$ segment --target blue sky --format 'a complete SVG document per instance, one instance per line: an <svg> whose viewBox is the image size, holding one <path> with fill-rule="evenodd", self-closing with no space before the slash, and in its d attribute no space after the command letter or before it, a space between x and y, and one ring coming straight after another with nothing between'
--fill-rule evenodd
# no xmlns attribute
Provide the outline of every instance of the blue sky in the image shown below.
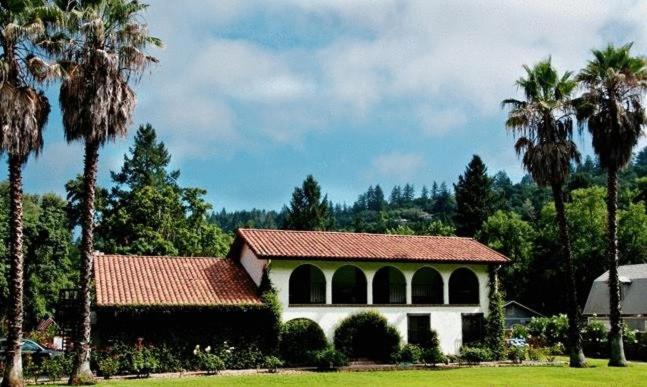
<svg viewBox="0 0 647 387"><path fill-rule="evenodd" d="M352 203L369 185L379 183L388 190L392 185L413 182L418 189L435 181L454 182L474 153L481 155L492 174L504 168L516 182L523 174L512 148L513 138L504 131L500 100L518 94L513 82L521 75L521 64L531 64L551 54L558 68L577 70L585 64L591 49L612 42L636 41L636 52L647 53L647 2L546 1L370 1L366 0L184 1L150 0L150 8L144 16L153 34L165 41L165 48L154 52L161 60L137 85L138 103L130 136L102 149L99 184L109 185L109 171L118 169L138 124L151 122L173 155L173 167L182 169L181 184L207 188L209 201L218 209L264 208L277 209L289 200L291 190L309 174L314 174L333 201ZM27 165L24 178L27 191L64 193L64 183L83 169L81 144L66 145L63 138L60 115L54 108L47 128L44 154ZM53 106L58 107L56 88L47 91ZM585 153L590 149L587 138L578 141Z"/></svg>

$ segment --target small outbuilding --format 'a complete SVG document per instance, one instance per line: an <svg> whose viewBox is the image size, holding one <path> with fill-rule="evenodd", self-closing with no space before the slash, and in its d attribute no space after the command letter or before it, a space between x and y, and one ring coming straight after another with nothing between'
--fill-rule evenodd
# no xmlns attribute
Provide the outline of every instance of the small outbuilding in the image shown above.
<svg viewBox="0 0 647 387"><path fill-rule="evenodd" d="M534 317L542 317L544 316L540 313L516 301L512 300L507 302L504 306L505 316L505 320L506 328L509 329L514 325L526 325Z"/></svg>
<svg viewBox="0 0 647 387"><path fill-rule="evenodd" d="M631 329L642 331L647 331L647 264L636 264L619 266L618 271L620 279L621 289L621 308L622 317L626 325ZM609 275L607 271L594 281L584 309L584 315L590 319L597 319L607 323L609 319L609 296L608 279Z"/></svg>

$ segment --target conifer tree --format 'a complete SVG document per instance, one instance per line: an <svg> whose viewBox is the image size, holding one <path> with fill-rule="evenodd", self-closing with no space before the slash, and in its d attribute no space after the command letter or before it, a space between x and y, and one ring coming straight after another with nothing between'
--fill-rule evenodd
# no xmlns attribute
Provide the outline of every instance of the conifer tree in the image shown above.
<svg viewBox="0 0 647 387"><path fill-rule="evenodd" d="M290 204L289 208L286 208L286 216L283 228L295 230L328 230L331 226L331 220L330 207L326 195L321 199L321 189L318 183L312 175L308 175L301 187L295 187Z"/></svg>
<svg viewBox="0 0 647 387"><path fill-rule="evenodd" d="M458 183L454 185L457 206L456 210L455 221L458 235L472 237L480 228L482 224L491 213L491 201L492 197L491 180L487 175L487 168L478 155L474 155L467 167L463 175L459 176Z"/></svg>

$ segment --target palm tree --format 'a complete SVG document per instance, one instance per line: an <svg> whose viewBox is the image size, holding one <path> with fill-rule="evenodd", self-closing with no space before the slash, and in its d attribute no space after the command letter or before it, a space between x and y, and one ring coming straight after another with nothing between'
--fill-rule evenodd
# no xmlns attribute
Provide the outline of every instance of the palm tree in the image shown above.
<svg viewBox="0 0 647 387"><path fill-rule="evenodd" d="M582 367L587 363L582 350L582 342L580 330L580 309L578 304L573 263L568 226L565 214L563 186L569 174L569 168L572 161L579 161L580 156L576 146L572 140L573 130L573 113L571 97L577 84L569 71L560 76L548 58L532 67L524 66L527 75L517 81L517 85L524 91L525 100L507 99L502 102L503 107L510 107L506 125L518 138L515 147L517 154L521 156L524 167L538 184L551 187L556 209L556 217L559 233L561 254L566 270L566 292L568 307L569 331L569 354L571 367Z"/></svg>
<svg viewBox="0 0 647 387"><path fill-rule="evenodd" d="M35 56L34 40L40 39L46 29L45 22L48 17L44 1L33 0L24 2L0 1L0 42L3 51L0 57L0 151L5 152L8 158L10 207L9 244L10 276L8 316L8 329L5 366L2 386L23 386L21 348L23 333L23 253L22 168L32 153L38 154L43 145L42 131L46 123L50 108L47 98L33 85L45 72L41 71L47 63Z"/></svg>
<svg viewBox="0 0 647 387"><path fill-rule="evenodd" d="M78 1L60 1L60 7L68 12L67 35L64 49L60 55L60 63L64 64L66 72L61 86L59 100L62 111L65 135L68 142L79 140L84 142L85 148L83 181L84 191L81 219L82 224L80 294L81 310L77 336L74 341L76 355L70 384L81 384L93 378L90 366L90 333L91 284L92 276L95 188L99 148L106 142L125 136L130 125L135 104L135 94L128 84L134 77L138 77L148 65L157 60L143 52L148 45L161 46L160 40L148 35L147 26L141 22L141 12L148 6L135 0L96 0Z"/></svg>
<svg viewBox="0 0 647 387"><path fill-rule="evenodd" d="M644 58L632 56L630 52L632 43L619 47L609 45L603 50L593 50L594 57L578 75L578 79L584 87L584 92L577 104L577 115L581 125L586 125L592 137L593 148L599 159L600 164L607 172L607 262L609 271L610 331L609 335L610 345L610 366L625 366L626 362L622 339L620 293L618 270L617 216L618 176L619 171L628 164L632 156L632 151L641 135L645 119L644 106L642 100L647 87L647 63Z"/></svg>

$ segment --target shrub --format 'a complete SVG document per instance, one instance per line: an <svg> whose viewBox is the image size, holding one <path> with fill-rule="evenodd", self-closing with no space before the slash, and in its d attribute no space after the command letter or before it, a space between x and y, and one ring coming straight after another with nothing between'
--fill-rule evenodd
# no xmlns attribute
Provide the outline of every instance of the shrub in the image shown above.
<svg viewBox="0 0 647 387"><path fill-rule="evenodd" d="M517 324L513 324L512 329L511 338L516 339L520 339L527 340L529 335L528 330L525 325Z"/></svg>
<svg viewBox="0 0 647 387"><path fill-rule="evenodd" d="M349 316L342 321L335 331L334 343L336 348L349 357L354 358L367 358L380 361L386 361L390 360L392 355L399 349L400 337L396 329L388 324L387 319L375 311L368 311Z"/></svg>
<svg viewBox="0 0 647 387"><path fill-rule="evenodd" d="M602 321L596 320L591 320L585 327L582 332L584 351L588 354L597 357L603 357L607 355L608 351L608 330Z"/></svg>
<svg viewBox="0 0 647 387"><path fill-rule="evenodd" d="M556 357L559 356L563 355L565 351L564 345L560 343L558 343L548 348L545 350L546 360L549 362L554 362Z"/></svg>
<svg viewBox="0 0 647 387"><path fill-rule="evenodd" d="M276 373L278 369L284 365L284 362L278 358L274 356L266 356L264 360L264 367L267 368L270 373Z"/></svg>
<svg viewBox="0 0 647 387"><path fill-rule="evenodd" d="M132 352L132 367L138 377L148 377L152 373L156 371L159 365L158 361L154 356L151 350L147 347L141 346Z"/></svg>
<svg viewBox="0 0 647 387"><path fill-rule="evenodd" d="M98 361L98 368L100 375L107 379L115 375L119 372L119 361L117 357L110 355L102 358Z"/></svg>
<svg viewBox="0 0 647 387"><path fill-rule="evenodd" d="M486 348L474 347L463 346L460 350L459 359L460 361L471 365L478 364L485 361L492 361L492 354L490 350Z"/></svg>
<svg viewBox="0 0 647 387"><path fill-rule="evenodd" d="M528 348L527 346L517 345L513 345L508 348L508 359L514 361L512 362L516 364L520 364L526 359L527 351L528 353Z"/></svg>
<svg viewBox="0 0 647 387"><path fill-rule="evenodd" d="M441 363L445 363L448 359L442 352L438 346L437 347L425 349L422 354L422 359L426 364L430 364L435 365Z"/></svg>
<svg viewBox="0 0 647 387"><path fill-rule="evenodd" d="M323 370L330 370L335 369L339 367L344 366L349 362L345 354L330 347L329 348L319 351L315 354L315 361L318 369Z"/></svg>
<svg viewBox="0 0 647 387"><path fill-rule="evenodd" d="M535 346L550 346L559 343L567 343L568 327L569 326L567 316L563 314L547 317L533 317L526 327L528 334L527 341Z"/></svg>
<svg viewBox="0 0 647 387"><path fill-rule="evenodd" d="M207 374L216 374L225 368L225 362L217 355L211 352L211 347L207 347L203 350L201 350L199 345L196 345L193 353L197 358L197 362L202 370L207 372Z"/></svg>
<svg viewBox="0 0 647 387"><path fill-rule="evenodd" d="M393 360L397 363L406 363L415 364L419 363L422 359L423 355L423 351L418 345L412 344L406 344L395 354Z"/></svg>
<svg viewBox="0 0 647 387"><path fill-rule="evenodd" d="M152 355L158 360L158 365L157 372L180 372L183 368L181 350L173 349L166 344L162 344L162 345L151 347Z"/></svg>
<svg viewBox="0 0 647 387"><path fill-rule="evenodd" d="M286 363L292 365L312 365L314 360L310 354L325 349L327 345L327 341L323 331L317 323L309 319L301 318L288 321L282 325L279 346L279 353Z"/></svg>

